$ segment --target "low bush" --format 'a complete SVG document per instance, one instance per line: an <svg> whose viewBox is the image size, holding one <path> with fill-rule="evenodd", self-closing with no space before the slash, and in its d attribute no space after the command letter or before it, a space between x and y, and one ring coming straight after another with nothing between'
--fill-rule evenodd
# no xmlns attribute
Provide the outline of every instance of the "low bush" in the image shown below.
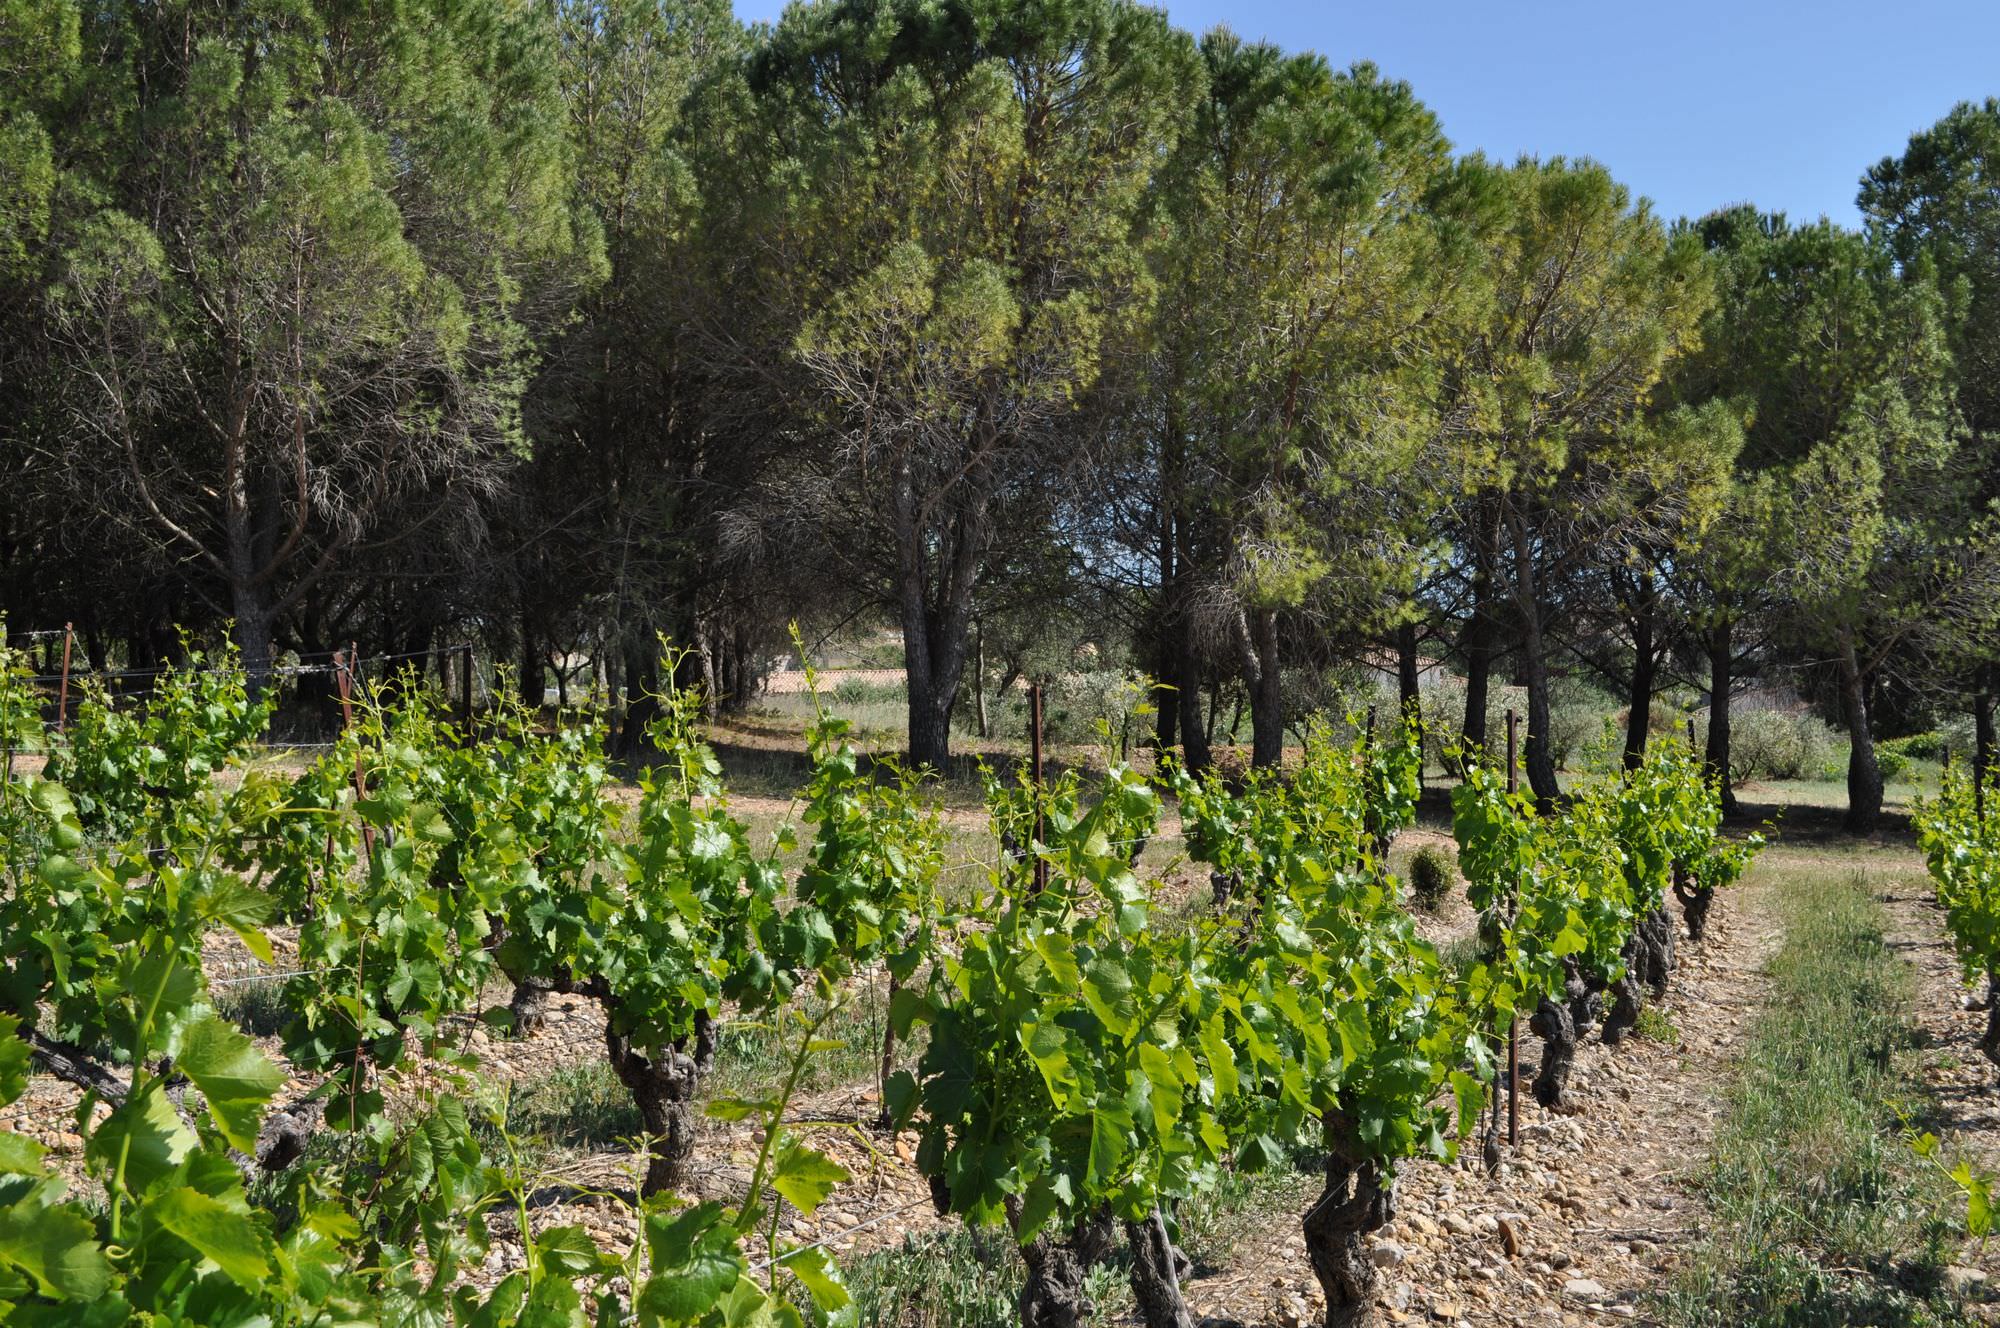
<svg viewBox="0 0 2000 1328"><path fill-rule="evenodd" d="M1409 878L1414 906L1426 912L1434 913L1440 910L1450 893L1458 874L1453 855L1434 845L1425 845L1416 852L1410 861Z"/></svg>
<svg viewBox="0 0 2000 1328"><path fill-rule="evenodd" d="M1802 780L1828 778L1844 745L1839 735L1810 712L1790 712L1773 709L1743 711L1731 717L1730 774L1732 783L1739 785L1758 779Z"/></svg>

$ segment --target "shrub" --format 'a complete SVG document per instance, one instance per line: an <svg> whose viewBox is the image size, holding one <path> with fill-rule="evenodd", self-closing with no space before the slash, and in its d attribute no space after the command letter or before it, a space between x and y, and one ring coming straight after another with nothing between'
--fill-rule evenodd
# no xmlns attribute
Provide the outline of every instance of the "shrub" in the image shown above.
<svg viewBox="0 0 2000 1328"><path fill-rule="evenodd" d="M1558 678L1551 685L1550 753L1558 769L1570 769L1577 758L1590 751L1592 745L1608 738L1612 746L1622 739L1622 732L1608 731L1607 726L1619 713L1617 705L1604 693L1578 678Z"/></svg>
<svg viewBox="0 0 2000 1328"><path fill-rule="evenodd" d="M908 695L906 684L899 682L885 682L853 677L843 677L834 685L830 700L836 709L848 710L875 703L907 703Z"/></svg>
<svg viewBox="0 0 2000 1328"><path fill-rule="evenodd" d="M1465 717L1466 689L1463 681L1454 677L1443 680L1422 692L1420 701L1424 730L1425 757L1428 764L1449 768L1445 750L1458 742ZM1526 702L1524 689L1495 683L1489 688L1487 708L1487 737L1494 758L1505 759L1505 712L1510 706L1525 716Z"/></svg>
<svg viewBox="0 0 2000 1328"><path fill-rule="evenodd" d="M1416 852L1410 863L1409 876L1413 901L1416 907L1426 912L1435 913L1441 908L1457 876L1456 862L1448 851L1432 845L1425 845Z"/></svg>
<svg viewBox="0 0 2000 1328"><path fill-rule="evenodd" d="M1880 776L1886 781L1900 778L1910 769L1911 758L1904 749L1894 745L1885 743L1878 746L1876 752L1877 765Z"/></svg>
<svg viewBox="0 0 2000 1328"><path fill-rule="evenodd" d="M1878 744L1878 751L1892 750L1910 759L1933 761L1940 760L1946 745L1944 734L1936 729L1899 738L1885 740Z"/></svg>
<svg viewBox="0 0 2000 1328"><path fill-rule="evenodd" d="M1730 778L1737 785L1761 778L1794 780L1825 778L1842 746L1840 736L1811 713L1763 709L1745 711L1732 716L1731 729Z"/></svg>

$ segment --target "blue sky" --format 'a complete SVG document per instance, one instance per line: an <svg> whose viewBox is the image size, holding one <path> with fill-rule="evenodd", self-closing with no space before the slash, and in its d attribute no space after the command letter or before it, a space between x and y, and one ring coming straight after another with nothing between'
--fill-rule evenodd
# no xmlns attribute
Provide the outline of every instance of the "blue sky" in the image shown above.
<svg viewBox="0 0 2000 1328"><path fill-rule="evenodd" d="M1224 21L1245 37L1266 37L1290 49L1317 49L1340 67L1364 58L1414 85L1459 148L1510 159L1520 153L1596 157L1667 216L1697 215L1734 202L1856 224L1855 190L1862 171L1962 100L2000 96L2000 0L1830 0L1784 4L1771 0L1671 0L1667 3L1439 0L1435 3L1284 3L1274 0L1171 0L1165 7L1178 25L1199 33ZM781 0L735 0L742 19L774 19Z"/></svg>

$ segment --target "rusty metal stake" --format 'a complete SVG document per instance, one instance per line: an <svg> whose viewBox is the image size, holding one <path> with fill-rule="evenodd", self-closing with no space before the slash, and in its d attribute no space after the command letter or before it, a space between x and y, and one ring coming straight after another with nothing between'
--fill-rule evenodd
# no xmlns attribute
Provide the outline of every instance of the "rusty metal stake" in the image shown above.
<svg viewBox="0 0 2000 1328"><path fill-rule="evenodd" d="M1519 1145L1519 1095L1518 1091L1519 1071L1519 1020L1517 1012L1511 1017L1508 1035L1508 1140L1510 1147ZM1507 785L1510 794L1518 791L1517 744L1517 713L1510 707L1506 713L1507 759ZM1517 908L1517 900L1509 902Z"/></svg>
<svg viewBox="0 0 2000 1328"><path fill-rule="evenodd" d="M354 644L350 643L345 656L336 650L334 659L338 691L343 717L343 731L351 730L353 724L352 697L355 680L354 669L358 654ZM353 776L353 785L358 800L366 798L366 785L362 754L357 743ZM375 839L373 827L364 821L362 829L365 853L372 864L374 856Z"/></svg>
<svg viewBox="0 0 2000 1328"><path fill-rule="evenodd" d="M474 678L474 656L472 644L468 642L461 649L461 707L464 739L469 746L473 740L474 698L473 694Z"/></svg>
<svg viewBox="0 0 2000 1328"><path fill-rule="evenodd" d="M1037 845L1041 844L1045 836L1044 804L1043 693L1039 683L1030 686L1031 756L1035 816L1034 837ZM1046 888L1048 881L1048 868L1046 858L1036 848L1034 866L1034 891L1039 893Z"/></svg>
<svg viewBox="0 0 2000 1328"><path fill-rule="evenodd" d="M66 728L67 695L71 662L73 635L73 623L65 623L59 692L58 733L64 732Z"/></svg>

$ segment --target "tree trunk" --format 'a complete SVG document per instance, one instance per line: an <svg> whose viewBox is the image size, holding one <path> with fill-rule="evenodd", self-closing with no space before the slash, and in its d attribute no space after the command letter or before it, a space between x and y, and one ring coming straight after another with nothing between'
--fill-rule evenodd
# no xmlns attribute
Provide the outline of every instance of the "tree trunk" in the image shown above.
<svg viewBox="0 0 2000 1328"><path fill-rule="evenodd" d="M1626 770L1636 770L1642 765L1650 732L1650 708L1655 685L1656 660L1654 642L1655 596L1653 579L1649 573L1640 576L1630 602L1630 618L1635 654L1628 697L1629 707L1623 757Z"/></svg>
<svg viewBox="0 0 2000 1328"><path fill-rule="evenodd" d="M239 651L239 661L246 677L246 689L253 700L260 698L272 679L274 618L262 589L247 577L233 580L231 588L232 608L235 618L233 637Z"/></svg>
<svg viewBox="0 0 2000 1328"><path fill-rule="evenodd" d="M717 664L711 630L705 622L697 618L694 634L694 661L697 673L702 715L705 720L712 723L716 720L719 710L720 683L717 672Z"/></svg>
<svg viewBox="0 0 2000 1328"><path fill-rule="evenodd" d="M1325 1188L1302 1222L1306 1250L1326 1300L1326 1328L1364 1328L1375 1323L1376 1268L1362 1243L1364 1236L1386 1224L1394 1215L1393 1189L1383 1185L1379 1165L1360 1154L1356 1123L1337 1112L1328 1112L1322 1121L1327 1152Z"/></svg>
<svg viewBox="0 0 2000 1328"><path fill-rule="evenodd" d="M1465 712L1461 730L1461 742L1469 754L1486 748L1489 693L1497 626L1494 620L1493 569L1497 559L1497 538L1489 533L1489 524L1482 518L1474 538L1473 608L1460 642L1465 659L1466 679Z"/></svg>
<svg viewBox="0 0 2000 1328"><path fill-rule="evenodd" d="M1194 1328L1194 1322L1181 1293L1180 1280L1183 1274L1181 1256L1171 1242L1162 1213L1156 1208L1144 1221L1124 1223L1132 1257L1130 1283L1141 1320L1149 1328Z"/></svg>
<svg viewBox="0 0 2000 1328"><path fill-rule="evenodd" d="M985 662L983 646L983 625L975 621L973 644L973 690L975 702L977 730L980 738L984 740L991 738L991 732L985 688Z"/></svg>
<svg viewBox="0 0 2000 1328"><path fill-rule="evenodd" d="M1417 734L1420 754L1423 749L1423 736L1421 702L1421 673L1418 652L1418 630L1415 622L1406 622L1398 627L1396 635L1398 696L1400 717L1415 719L1419 728ZM1420 755L1418 774L1421 789L1423 768Z"/></svg>
<svg viewBox="0 0 2000 1328"><path fill-rule="evenodd" d="M1710 629L1706 641L1710 671L1710 694L1709 719L1704 759L1709 776L1719 783L1721 809L1726 816L1737 812L1737 801L1730 776L1731 704L1733 685L1733 623L1726 617Z"/></svg>
<svg viewBox="0 0 2000 1328"><path fill-rule="evenodd" d="M546 698L547 686L545 657L527 612L524 608L520 616L521 673L519 683L522 700L532 711L539 711Z"/></svg>
<svg viewBox="0 0 2000 1328"><path fill-rule="evenodd" d="M1974 736L1973 775L1976 787L1983 786L1994 759L1995 743L1995 713L1993 680L1994 668L1990 665L1981 665L1976 674L1977 685L1973 699ZM1982 795L1979 805L1982 812L1984 808Z"/></svg>
<svg viewBox="0 0 2000 1328"><path fill-rule="evenodd" d="M1201 669L1190 635L1192 629L1184 615L1177 615L1174 627L1175 649L1175 703L1179 711L1179 725L1183 763L1191 773L1209 769L1213 761L1209 732L1213 714L1204 720L1201 693Z"/></svg>
<svg viewBox="0 0 2000 1328"><path fill-rule="evenodd" d="M923 517L908 460L901 462L892 481L898 564L896 590L904 644L911 766L949 774L950 717L967 657L972 625L972 596L990 536L986 500L974 497L957 506L948 535L936 536ZM934 586L930 569L935 559L940 564Z"/></svg>
<svg viewBox="0 0 2000 1328"><path fill-rule="evenodd" d="M714 1062L715 1042L713 1025L706 1015L696 1015L693 1055L681 1047L663 1048L649 1055L615 1030L615 1022L607 1009L606 1038L607 1054L615 1074L633 1095L646 1128L651 1156L641 1192L649 1196L675 1189L685 1183L687 1159L692 1155L698 1119L696 1099L701 1081Z"/></svg>
<svg viewBox="0 0 2000 1328"><path fill-rule="evenodd" d="M1108 1257L1115 1242L1113 1223L1108 1212L1102 1212L1087 1219L1063 1240L1044 1232L1020 1248L1028 1273L1018 1303L1022 1328L1079 1328L1090 1316L1094 1308L1084 1295L1088 1271Z"/></svg>
<svg viewBox="0 0 2000 1328"><path fill-rule="evenodd" d="M927 688L921 693L913 686L908 697L909 756L912 769L932 769L942 774L948 771L950 758L949 745L950 711L949 696L939 696L935 688Z"/></svg>
<svg viewBox="0 0 2000 1328"><path fill-rule="evenodd" d="M1521 619L1523 672L1528 702L1528 726L1523 762L1539 808L1545 813L1550 812L1561 795L1548 735L1551 717L1550 685L1532 545L1523 519L1516 513L1510 520L1512 534L1516 607Z"/></svg>
<svg viewBox="0 0 2000 1328"><path fill-rule="evenodd" d="M621 754L628 759L637 759L649 743L649 728L660 712L658 700L660 655L650 642L630 644L626 654L625 682L626 708L621 733Z"/></svg>
<svg viewBox="0 0 2000 1328"><path fill-rule="evenodd" d="M1250 694L1253 731L1252 768L1277 768L1282 762L1284 732L1277 609L1263 607L1249 616L1250 667L1246 669L1245 682Z"/></svg>
<svg viewBox="0 0 2000 1328"><path fill-rule="evenodd" d="M1873 832L1883 803L1883 785L1872 736L1866 694L1866 681L1862 673L1852 632L1843 628L1839 634L1837 658L1844 715L1850 733L1850 755L1847 777L1849 805L1844 824L1849 832L1862 834Z"/></svg>

